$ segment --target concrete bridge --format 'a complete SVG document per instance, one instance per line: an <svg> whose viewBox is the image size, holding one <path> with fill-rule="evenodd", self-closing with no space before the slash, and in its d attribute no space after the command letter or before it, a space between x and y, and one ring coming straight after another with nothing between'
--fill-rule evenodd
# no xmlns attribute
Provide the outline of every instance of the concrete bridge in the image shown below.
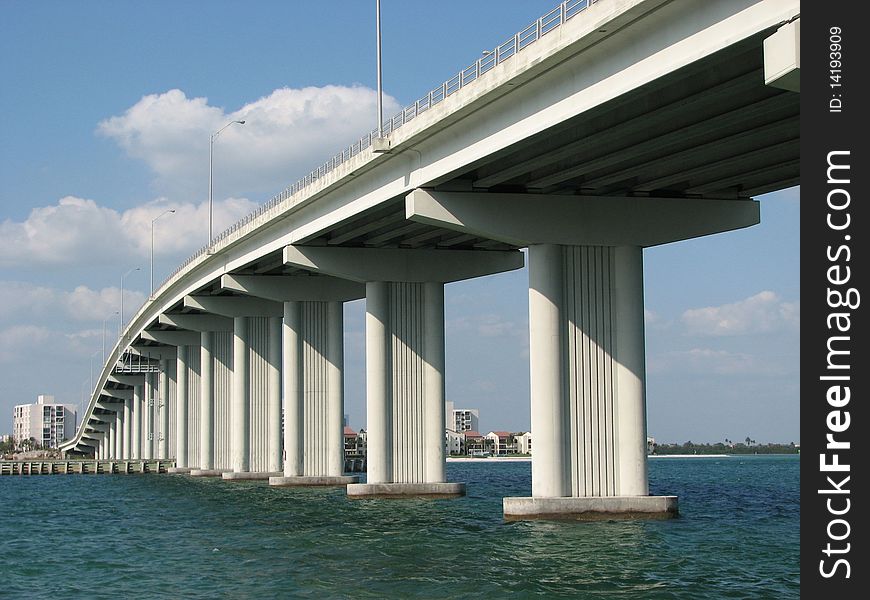
<svg viewBox="0 0 870 600"><path fill-rule="evenodd" d="M444 284L520 268L528 255L532 432L535 436L531 498L505 498L507 518L610 514L666 516L676 513L676 498L648 496L642 258L645 247L751 226L759 222L757 195L799 184L799 3L795 0L569 0L496 48L341 153L222 234L177 269L133 317L104 366L76 436L63 450L107 460L176 459L176 472L233 479L268 479L271 485L346 485L349 497L465 494L464 483L446 481L444 442ZM366 299L367 484L343 473L343 301Z"/></svg>

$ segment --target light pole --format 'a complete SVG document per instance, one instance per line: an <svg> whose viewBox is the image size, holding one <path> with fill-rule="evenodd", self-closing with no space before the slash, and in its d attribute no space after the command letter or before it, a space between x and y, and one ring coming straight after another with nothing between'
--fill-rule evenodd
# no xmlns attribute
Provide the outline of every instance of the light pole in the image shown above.
<svg viewBox="0 0 870 600"><path fill-rule="evenodd" d="M149 299L153 300L154 296L153 265L154 259L154 223L166 214L174 214L176 209L168 209L159 215L151 220L150 241L150 286Z"/></svg>
<svg viewBox="0 0 870 600"><path fill-rule="evenodd" d="M380 0L376 0L376 27L377 49L377 98L378 120L377 129L379 138L383 138L383 114L382 91L382 63L381 40L381 21Z"/></svg>
<svg viewBox="0 0 870 600"><path fill-rule="evenodd" d="M209 186L208 190L209 208L209 232L208 245L210 252L213 236L213 153L214 143L218 136L227 128L234 124L245 125L245 120L233 120L228 123L211 135L210 139L209 154Z"/></svg>
<svg viewBox="0 0 870 600"><path fill-rule="evenodd" d="M94 389L93 383L94 379L93 366L93 360L99 351L100 350L96 350L90 357L90 387L92 394Z"/></svg>
<svg viewBox="0 0 870 600"><path fill-rule="evenodd" d="M114 315L118 315L120 311L114 311L111 315L103 320L102 327L102 353L104 362L106 358L106 335L107 323Z"/></svg>
<svg viewBox="0 0 870 600"><path fill-rule="evenodd" d="M135 271L139 271L141 267L134 267L129 270L121 276L120 281L121 281L120 288L120 309L119 313L120 315L119 338L123 332L124 322L124 282L125 278Z"/></svg>

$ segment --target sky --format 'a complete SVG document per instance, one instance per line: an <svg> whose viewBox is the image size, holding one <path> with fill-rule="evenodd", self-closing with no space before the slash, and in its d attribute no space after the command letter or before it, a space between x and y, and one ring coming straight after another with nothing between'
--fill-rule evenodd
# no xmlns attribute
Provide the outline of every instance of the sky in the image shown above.
<svg viewBox="0 0 870 600"><path fill-rule="evenodd" d="M10 433L12 406L52 393L60 402L80 403L101 363L104 336L110 348L118 332L122 275L125 313L128 318L149 294L150 221L172 208L155 223L154 286L207 240L208 136L231 119L247 120L226 130L215 144L215 231L222 230L374 127L376 122L374 0L293 1L55 1L3 0L0 24L0 433ZM759 442L799 442L799 187L760 197L763 222L752 228L644 250L648 432L660 442L742 440L748 437ZM524 269L446 286L446 397L458 407L479 408L482 431L529 429L528 314L528 271ZM411 102L556 5L556 0L442 1L435 3L382 0L383 68L386 115ZM365 426L364 301L345 304L345 409L354 428Z"/></svg>

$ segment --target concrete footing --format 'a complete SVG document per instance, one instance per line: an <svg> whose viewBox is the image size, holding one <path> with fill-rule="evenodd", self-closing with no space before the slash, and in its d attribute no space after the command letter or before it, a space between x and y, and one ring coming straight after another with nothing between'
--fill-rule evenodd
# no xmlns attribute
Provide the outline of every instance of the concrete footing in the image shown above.
<svg viewBox="0 0 870 600"><path fill-rule="evenodd" d="M269 485L279 487L309 487L332 486L344 486L350 484L357 484L359 480L359 476L278 476L269 478Z"/></svg>
<svg viewBox="0 0 870 600"><path fill-rule="evenodd" d="M466 495L466 483L447 483L356 483L347 485L347 494L349 498L361 499L370 498L430 498L434 499L462 497Z"/></svg>
<svg viewBox="0 0 870 600"><path fill-rule="evenodd" d="M191 469L189 473L191 477L222 477L220 476L227 471L223 469Z"/></svg>
<svg viewBox="0 0 870 600"><path fill-rule="evenodd" d="M189 474L191 471L191 469L186 467L171 467L166 471L170 474Z"/></svg>
<svg viewBox="0 0 870 600"><path fill-rule="evenodd" d="M625 519L667 519L677 516L677 496L619 496L605 497L510 497L502 499L504 516L507 520L530 520L534 519L563 520L581 520L585 521Z"/></svg>
<svg viewBox="0 0 870 600"><path fill-rule="evenodd" d="M224 472L221 477L225 480L236 481L259 480L269 480L273 477L277 477L283 474L280 472Z"/></svg>

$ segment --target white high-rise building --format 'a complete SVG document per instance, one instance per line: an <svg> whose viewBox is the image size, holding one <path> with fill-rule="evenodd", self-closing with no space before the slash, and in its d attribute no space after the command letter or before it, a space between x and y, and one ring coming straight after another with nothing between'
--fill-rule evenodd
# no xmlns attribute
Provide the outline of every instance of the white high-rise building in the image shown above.
<svg viewBox="0 0 870 600"><path fill-rule="evenodd" d="M13 440L16 445L20 445L23 441L32 438L43 448L56 448L62 441L73 437L76 429L76 412L73 406L56 403L53 395L39 395L35 404L16 405L13 410Z"/></svg>
<svg viewBox="0 0 870 600"><path fill-rule="evenodd" d="M462 433L466 431L479 431L479 409L451 409L451 415L448 415L450 422L447 427L458 433Z"/></svg>

